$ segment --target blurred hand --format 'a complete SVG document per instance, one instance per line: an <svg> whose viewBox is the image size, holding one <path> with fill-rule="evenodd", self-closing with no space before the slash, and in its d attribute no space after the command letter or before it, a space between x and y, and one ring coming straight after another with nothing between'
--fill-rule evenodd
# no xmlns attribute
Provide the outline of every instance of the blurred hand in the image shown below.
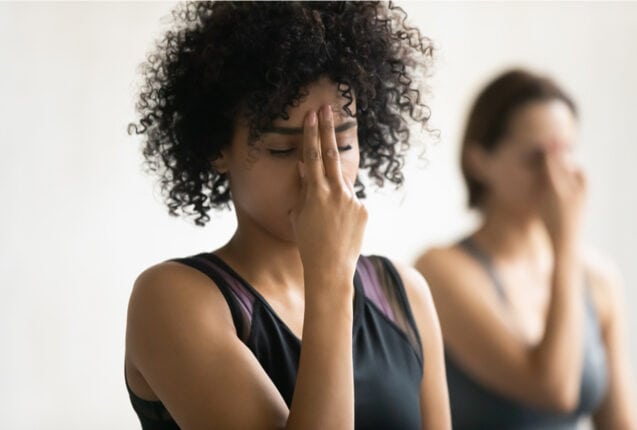
<svg viewBox="0 0 637 430"><path fill-rule="evenodd" d="M541 217L555 248L567 243L571 243L578 238L587 186L585 176L581 168L572 161L558 143L554 142L543 154L543 160L542 167L544 183L543 198L541 210Z"/></svg>

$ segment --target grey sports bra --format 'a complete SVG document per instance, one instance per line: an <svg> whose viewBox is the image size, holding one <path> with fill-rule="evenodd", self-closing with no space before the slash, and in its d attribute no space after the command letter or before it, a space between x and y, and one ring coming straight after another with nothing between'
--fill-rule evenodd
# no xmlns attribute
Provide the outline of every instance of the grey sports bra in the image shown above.
<svg viewBox="0 0 637 430"><path fill-rule="evenodd" d="M489 388L472 379L460 366L455 363L450 355L446 353L446 368L453 428L462 430L469 429L512 429L573 430L577 429L580 418L591 414L600 404L606 392L607 384L607 369L605 349L602 340L599 325L594 307L588 294L583 298L586 300L583 366L579 402L575 411L567 414L553 413L532 408L500 395ZM488 255L475 245L471 239L467 238L460 243L461 247L484 267L492 281L494 287L502 300L506 300L505 291Z"/></svg>

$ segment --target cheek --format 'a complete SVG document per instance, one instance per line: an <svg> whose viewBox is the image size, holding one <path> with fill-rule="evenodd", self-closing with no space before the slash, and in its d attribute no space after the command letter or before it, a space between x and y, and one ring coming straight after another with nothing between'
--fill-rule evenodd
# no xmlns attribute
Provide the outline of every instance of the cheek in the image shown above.
<svg viewBox="0 0 637 430"><path fill-rule="evenodd" d="M298 169L295 162L286 163L276 162L272 162L266 159L260 159L250 165L249 168L245 168L235 177L233 189L236 198L241 197L247 206L266 206L274 200L281 202L299 188Z"/></svg>
<svg viewBox="0 0 637 430"><path fill-rule="evenodd" d="M511 161L506 161L493 166L491 172L489 181L493 190L503 198L510 201L518 201L525 200L531 191L534 185L533 176L529 170Z"/></svg>
<svg viewBox="0 0 637 430"><path fill-rule="evenodd" d="M341 169L343 173L344 178L354 185L358 172L359 156L358 149L353 149L341 155Z"/></svg>
<svg viewBox="0 0 637 430"><path fill-rule="evenodd" d="M515 158L508 158L499 163L498 171L501 182L519 186L530 182L534 176L533 168L529 168L528 164L521 161Z"/></svg>
<svg viewBox="0 0 637 430"><path fill-rule="evenodd" d="M525 206L536 201L542 188L541 179L536 170L528 167L520 167L511 173L511 180L506 184L507 188L507 192L509 199Z"/></svg>
<svg viewBox="0 0 637 430"><path fill-rule="evenodd" d="M536 188L541 185L542 175L541 166L535 163L519 163L517 171L517 176L519 177L519 181L528 188Z"/></svg>

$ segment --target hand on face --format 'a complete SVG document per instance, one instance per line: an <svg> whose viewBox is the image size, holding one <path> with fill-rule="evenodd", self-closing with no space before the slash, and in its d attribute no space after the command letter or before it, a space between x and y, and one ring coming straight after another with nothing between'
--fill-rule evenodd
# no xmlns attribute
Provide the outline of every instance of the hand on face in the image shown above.
<svg viewBox="0 0 637 430"><path fill-rule="evenodd" d="M289 214L297 244L306 274L314 272L335 272L346 276L353 277L362 242L368 212L356 196L351 181L343 175L334 128L333 114L330 106L323 106L318 114L311 112L305 117L302 149L303 161L299 161L299 174L301 178L301 186L300 197L296 206Z"/></svg>
<svg viewBox="0 0 637 430"><path fill-rule="evenodd" d="M586 193L586 179L582 169L574 164L572 160L568 159L559 143L554 141L542 155L542 173L544 181L543 199L541 210L542 218L552 241L556 245L575 240L579 232L582 211Z"/></svg>

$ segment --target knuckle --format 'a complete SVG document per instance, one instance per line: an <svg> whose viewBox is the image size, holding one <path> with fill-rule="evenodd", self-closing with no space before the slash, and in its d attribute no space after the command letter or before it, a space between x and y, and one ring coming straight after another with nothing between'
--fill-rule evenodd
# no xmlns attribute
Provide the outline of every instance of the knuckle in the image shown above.
<svg viewBox="0 0 637 430"><path fill-rule="evenodd" d="M306 159L313 161L315 161L319 160L321 156L320 151L316 148L312 147L306 149L305 152Z"/></svg>
<svg viewBox="0 0 637 430"><path fill-rule="evenodd" d="M332 159L337 160L339 159L339 155L337 150L335 148L331 147L326 150L326 155L327 157Z"/></svg>
<svg viewBox="0 0 637 430"><path fill-rule="evenodd" d="M335 189L339 187L340 187L340 183L339 178L333 175L330 175L326 177L331 187Z"/></svg>
<svg viewBox="0 0 637 430"><path fill-rule="evenodd" d="M369 216L367 211L363 205L362 208L359 212L359 218L361 221L362 222L367 222Z"/></svg>
<svg viewBox="0 0 637 430"><path fill-rule="evenodd" d="M348 193L342 187L337 184L333 187L334 188L332 192L336 201L341 202L347 202L349 197Z"/></svg>
<svg viewBox="0 0 637 430"><path fill-rule="evenodd" d="M330 190L329 186L325 183L321 182L316 184L316 186L315 191L319 198L324 199L326 199L330 194Z"/></svg>

